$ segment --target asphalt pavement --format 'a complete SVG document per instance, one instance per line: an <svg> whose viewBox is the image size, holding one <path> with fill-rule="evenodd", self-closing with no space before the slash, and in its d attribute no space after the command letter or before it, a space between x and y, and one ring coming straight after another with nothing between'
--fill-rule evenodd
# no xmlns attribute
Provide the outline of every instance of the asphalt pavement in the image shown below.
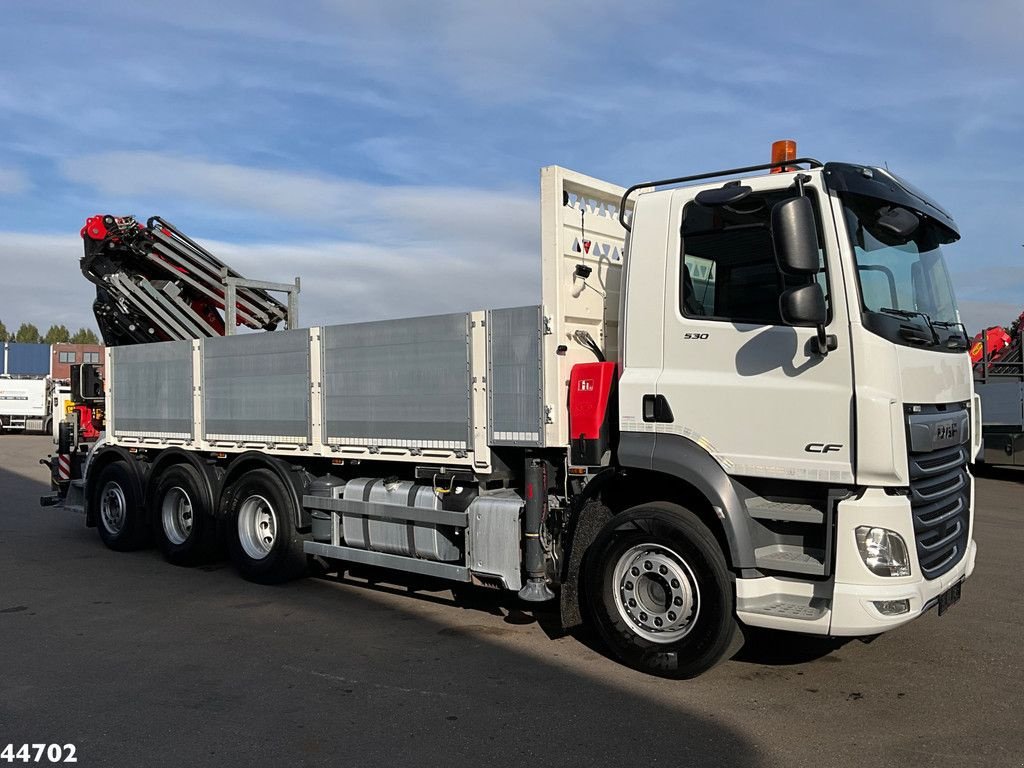
<svg viewBox="0 0 1024 768"><path fill-rule="evenodd" d="M35 462L51 448L47 437L0 435L0 748L27 743L74 744L79 766L538 766L944 766L1024 766L1024 471L978 480L976 530L979 549L976 573L964 586L962 601L940 618L935 612L871 642L830 643L779 634L759 635L735 658L694 681L676 682L646 676L616 664L585 638L557 636L554 616L524 611L515 599L484 591L455 599L443 586L380 573L365 578L311 578L272 588L246 583L224 562L192 569L168 566L154 549L125 554L108 551L79 516L37 504L48 487L47 470Z"/></svg>

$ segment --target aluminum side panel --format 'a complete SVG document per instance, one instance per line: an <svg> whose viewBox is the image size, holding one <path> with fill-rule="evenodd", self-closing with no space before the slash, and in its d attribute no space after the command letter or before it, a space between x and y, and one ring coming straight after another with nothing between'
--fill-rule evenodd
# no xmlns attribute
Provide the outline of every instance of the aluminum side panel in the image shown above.
<svg viewBox="0 0 1024 768"><path fill-rule="evenodd" d="M488 442L493 445L543 446L544 421L543 382L541 347L543 323L541 306L492 310L487 313L488 373Z"/></svg>
<svg viewBox="0 0 1024 768"><path fill-rule="evenodd" d="M322 331L323 411L325 441L335 444L435 447L467 449L471 440L470 322L468 313L324 327Z"/></svg>
<svg viewBox="0 0 1024 768"><path fill-rule="evenodd" d="M204 339L202 346L204 422L206 439L244 439L283 438L304 442L310 439L310 351L309 330L301 330L219 337Z"/></svg>
<svg viewBox="0 0 1024 768"><path fill-rule="evenodd" d="M167 342L115 347L110 350L112 375L109 393L114 436L130 433L191 437L193 430L193 395L192 343L188 341Z"/></svg>

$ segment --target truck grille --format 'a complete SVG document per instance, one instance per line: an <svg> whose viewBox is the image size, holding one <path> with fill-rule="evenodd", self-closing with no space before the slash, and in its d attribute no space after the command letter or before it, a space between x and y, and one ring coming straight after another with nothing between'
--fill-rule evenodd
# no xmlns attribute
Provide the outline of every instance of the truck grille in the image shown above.
<svg viewBox="0 0 1024 768"><path fill-rule="evenodd" d="M971 478L967 470L969 443L923 453L909 453L910 495L918 559L925 579L932 580L948 572L963 558L969 542Z"/></svg>

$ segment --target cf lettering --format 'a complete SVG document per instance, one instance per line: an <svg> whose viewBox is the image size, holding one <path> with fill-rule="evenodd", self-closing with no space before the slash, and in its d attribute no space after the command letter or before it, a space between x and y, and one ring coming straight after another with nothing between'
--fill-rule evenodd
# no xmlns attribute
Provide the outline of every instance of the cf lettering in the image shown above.
<svg viewBox="0 0 1024 768"><path fill-rule="evenodd" d="M805 452L823 454L840 451L844 446L840 444L822 443L811 443L805 446Z"/></svg>

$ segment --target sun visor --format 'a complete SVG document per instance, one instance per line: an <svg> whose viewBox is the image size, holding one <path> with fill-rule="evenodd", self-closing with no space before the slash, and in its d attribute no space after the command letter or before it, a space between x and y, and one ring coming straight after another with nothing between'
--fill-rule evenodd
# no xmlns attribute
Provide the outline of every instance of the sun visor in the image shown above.
<svg viewBox="0 0 1024 768"><path fill-rule="evenodd" d="M887 170L882 168L833 162L824 164L824 177L829 188L840 193L845 192L877 198L908 208L925 215L947 230L952 240L958 240L960 236L959 229L951 216L929 197Z"/></svg>

